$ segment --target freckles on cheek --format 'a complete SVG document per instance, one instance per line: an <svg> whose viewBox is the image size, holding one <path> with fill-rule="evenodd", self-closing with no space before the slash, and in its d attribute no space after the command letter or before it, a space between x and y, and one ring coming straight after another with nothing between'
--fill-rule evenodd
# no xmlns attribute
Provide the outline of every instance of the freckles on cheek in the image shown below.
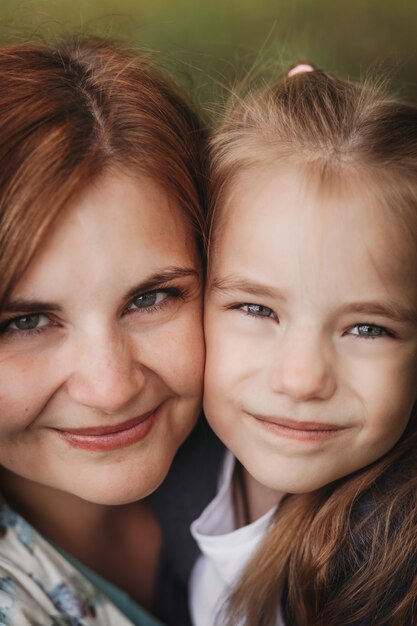
<svg viewBox="0 0 417 626"><path fill-rule="evenodd" d="M19 429L24 424L29 423L37 413L37 408L39 405L39 411L42 406L42 402L34 402L34 399L28 398L28 393L20 393L9 389L7 393L0 385L0 427L4 429L7 424L10 430Z"/></svg>
<svg viewBox="0 0 417 626"><path fill-rule="evenodd" d="M183 330L182 336L177 337L175 343L174 352L177 356L182 366L187 370L193 370L196 377L200 377L203 371L205 359L205 346L203 332L201 324L187 325Z"/></svg>
<svg viewBox="0 0 417 626"><path fill-rule="evenodd" d="M149 357L155 365L156 370L160 372L161 377L178 390L183 389L194 393L202 387L205 353L202 326L198 320L192 319L189 321L173 326L159 336L157 340L155 336L149 343L146 350Z"/></svg>
<svg viewBox="0 0 417 626"><path fill-rule="evenodd" d="M29 419L42 408L47 394L45 387L51 388L51 377L46 363L42 360L24 355L15 355L2 359L0 363L0 420L8 419L16 423L20 420Z"/></svg>

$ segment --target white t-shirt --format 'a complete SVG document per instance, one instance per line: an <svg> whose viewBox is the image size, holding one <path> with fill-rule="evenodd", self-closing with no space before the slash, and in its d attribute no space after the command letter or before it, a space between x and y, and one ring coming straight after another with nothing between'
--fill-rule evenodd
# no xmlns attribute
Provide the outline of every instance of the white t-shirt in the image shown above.
<svg viewBox="0 0 417 626"><path fill-rule="evenodd" d="M220 611L225 601L263 537L274 513L275 507L251 524L235 529L233 504L232 481L235 459L231 453L227 451L219 481L219 490L216 496L197 519L191 525L191 533L197 542L202 553L193 567L190 580L190 610L194 626L221 626L224 622L221 618ZM280 616L277 620L277 626L284 626Z"/></svg>

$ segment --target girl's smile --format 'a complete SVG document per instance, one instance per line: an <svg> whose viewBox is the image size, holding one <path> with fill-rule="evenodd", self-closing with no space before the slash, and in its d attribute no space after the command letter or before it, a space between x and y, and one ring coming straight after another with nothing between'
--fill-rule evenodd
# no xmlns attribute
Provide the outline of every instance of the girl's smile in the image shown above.
<svg viewBox="0 0 417 626"><path fill-rule="evenodd" d="M213 428L258 483L280 492L308 492L368 465L391 449L405 430L416 400L417 330L416 320L417 282L410 274L410 254L400 241L398 228L376 201L347 187L325 195L298 171L281 168L249 171L237 181L222 212L213 243L206 299L205 327L207 349L205 411Z"/></svg>
<svg viewBox="0 0 417 626"><path fill-rule="evenodd" d="M285 437L299 441L324 441L333 437L342 432L346 427L325 423L306 421L294 420L286 418L274 417L268 417L257 415L253 415L254 419L264 428L269 432L278 436Z"/></svg>

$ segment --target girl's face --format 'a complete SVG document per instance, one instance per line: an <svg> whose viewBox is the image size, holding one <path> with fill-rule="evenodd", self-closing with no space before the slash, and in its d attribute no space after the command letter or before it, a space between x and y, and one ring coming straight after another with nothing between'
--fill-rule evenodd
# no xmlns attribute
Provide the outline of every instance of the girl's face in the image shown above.
<svg viewBox="0 0 417 626"><path fill-rule="evenodd" d="M279 493L312 491L373 462L393 447L406 428L417 394L417 300L416 259L401 239L401 230L377 203L360 199L359 194L324 196L292 170L282 171L256 172L247 173L234 188L215 239L207 291L205 324L207 349L205 411L214 430L259 483Z"/></svg>
<svg viewBox="0 0 417 626"><path fill-rule="evenodd" d="M111 173L87 190L62 217L10 297L7 308L0 316L0 463L7 470L21 477L100 503L124 503L143 497L156 488L166 475L174 454L193 426L199 409L202 387L203 354L199 262L190 231L180 210L161 188L148 179L136 179L120 173Z"/></svg>

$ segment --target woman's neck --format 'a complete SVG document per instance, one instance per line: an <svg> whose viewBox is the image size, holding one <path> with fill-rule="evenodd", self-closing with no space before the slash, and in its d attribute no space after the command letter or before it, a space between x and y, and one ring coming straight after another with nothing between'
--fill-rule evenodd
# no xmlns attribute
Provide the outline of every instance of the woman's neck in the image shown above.
<svg viewBox="0 0 417 626"><path fill-rule="evenodd" d="M45 537L73 554L91 550L91 538L101 536L104 528L111 522L112 508L97 504L88 502L75 496L32 481L12 473L2 468L0 476L1 490L7 502ZM90 545L86 545L88 536Z"/></svg>
<svg viewBox="0 0 417 626"><path fill-rule="evenodd" d="M70 494L30 481L1 468L0 473L1 490L7 502L47 539L72 555L100 575L126 591L140 604L145 608L152 609L153 588L160 542L160 531L152 512L145 504L137 503L115 506L104 505L88 502Z"/></svg>

